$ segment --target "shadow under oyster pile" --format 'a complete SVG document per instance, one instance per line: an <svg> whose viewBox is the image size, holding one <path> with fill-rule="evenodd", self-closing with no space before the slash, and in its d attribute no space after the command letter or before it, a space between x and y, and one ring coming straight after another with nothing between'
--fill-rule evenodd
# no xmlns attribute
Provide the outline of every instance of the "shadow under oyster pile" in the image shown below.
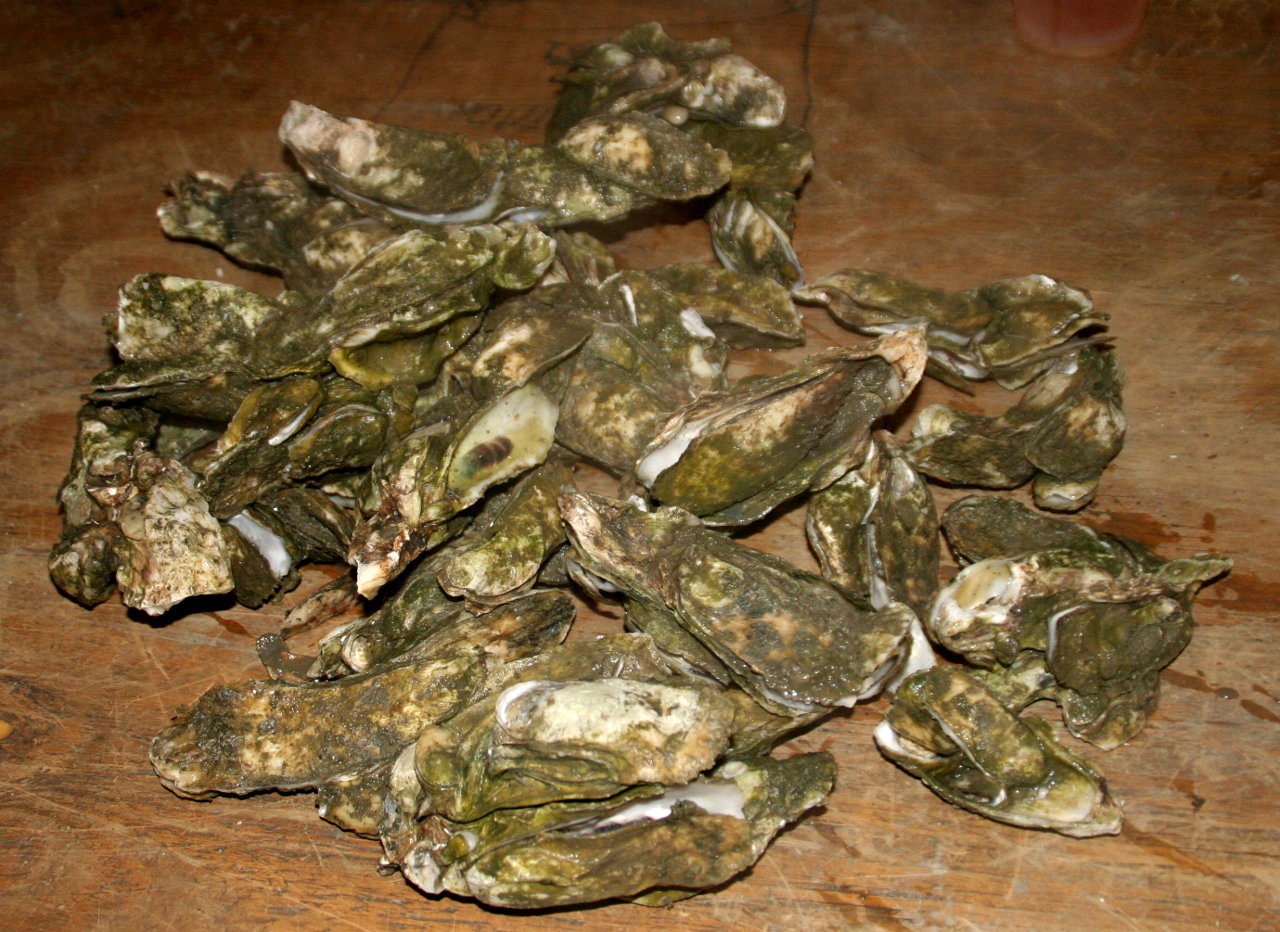
<svg viewBox="0 0 1280 932"><path fill-rule="evenodd" d="M1041 698L1058 704L1069 733L1106 750L1134 737L1157 704L1160 672L1189 641L1193 593L1230 564L1213 553L1165 562L1142 546L992 495L964 498L939 519L925 479L1004 490L1031 482L1040 508L1071 511L1086 505L1124 436L1119 369L1087 292L1039 275L948 293L868 270L847 270L807 285L789 239L797 193L812 163L810 135L784 123L783 89L721 40L681 43L650 23L573 58L543 145L471 138L337 117L294 102L279 133L305 174L191 175L174 182L159 217L167 235L209 243L240 263L282 274L286 289L274 299L222 283L145 273L124 285L109 332L120 363L99 376L81 413L70 472L59 492L65 529L50 558L53 581L73 599L93 606L118 589L125 604L156 616L193 596L227 593L255 608L296 587L304 562L350 564L349 571L307 598L258 646L269 676L207 691L155 738L150 756L163 784L184 797L314 789L323 818L383 843L383 864L423 890L525 909L617 898L658 906L722 884L752 865L779 830L824 802L836 778L829 754L768 755L782 738L881 692L894 697L874 737L883 754L951 803L1003 822L1082 836L1118 832L1121 812L1100 772L1024 709ZM703 199L719 268L687 263L642 271L618 269L604 245L572 224L614 221L655 202ZM817 352L779 375L726 380L731 349L798 346L805 335L796 302L821 305L869 342ZM995 418L935 405L919 413L905 442L878 429L928 372L953 385L990 378L1024 396ZM821 576L737 542L729 533L807 495L807 531ZM626 632L565 641L575 610L569 586L625 606ZM574 464L589 461L620 479L616 498L575 489ZM337 619L312 658L290 653L288 634ZM940 525L964 569L940 588Z"/></svg>

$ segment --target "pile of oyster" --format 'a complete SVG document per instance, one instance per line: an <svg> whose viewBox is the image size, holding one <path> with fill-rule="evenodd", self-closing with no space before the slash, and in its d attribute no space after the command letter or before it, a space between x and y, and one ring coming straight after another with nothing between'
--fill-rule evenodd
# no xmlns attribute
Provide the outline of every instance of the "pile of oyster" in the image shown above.
<svg viewBox="0 0 1280 932"><path fill-rule="evenodd" d="M284 276L275 298L222 283L144 273L124 285L108 330L120 363L98 376L81 414L50 574L67 595L91 607L118 590L125 605L159 616L190 597L225 594L256 608L294 589L307 562L347 567L291 610L280 633L259 640L266 678L216 687L180 710L151 748L161 782L184 797L314 789L323 818L382 842L384 862L426 893L452 892L500 906L535 907L619 898L660 905L724 883L753 864L779 830L825 800L836 776L829 754L768 755L781 739L880 693L893 696L875 736L881 752L949 802L1000 821L1081 836L1118 832L1121 812L1099 771L1024 709L1041 698L1057 703L1070 734L1107 749L1133 738L1157 704L1160 672L1189 641L1193 593L1230 564L1214 554L1164 561L1140 545L993 495L963 498L939 520L925 476L952 485L1008 490L1030 482L1039 508L1069 512L1087 504L1124 434L1119 369L1088 293L1039 274L950 294L868 270L848 270L807 285L790 240L797 193L812 163L810 135L785 123L781 86L719 41L677 42L652 23L583 50L571 62L543 145L466 137L341 118L295 102L279 132L303 174L187 175L159 214L167 235L211 244L238 262ZM603 242L573 225L610 223L660 201L700 201L719 264L620 270ZM814 353L782 374L727 380L731 349L798 346L805 335L797 302L821 306L867 340ZM989 378L1023 396L993 418L938 405L919 412L905 440L880 429L927 372L954 386ZM803 495L820 576L732 537ZM577 605L575 598L621 602L626 631L565 640ZM585 462L615 478L612 497L578 489L574 473ZM940 588L940 526L963 569ZM313 657L294 654L289 637L328 623Z"/></svg>

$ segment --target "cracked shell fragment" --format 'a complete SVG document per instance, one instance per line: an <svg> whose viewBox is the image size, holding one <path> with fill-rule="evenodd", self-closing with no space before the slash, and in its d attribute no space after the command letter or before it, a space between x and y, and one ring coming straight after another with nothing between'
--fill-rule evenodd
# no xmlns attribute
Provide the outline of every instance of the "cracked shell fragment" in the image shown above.
<svg viewBox="0 0 1280 932"><path fill-rule="evenodd" d="M913 612L896 602L878 612L817 576L799 570L777 557L746 547L701 524L690 513L670 506L646 513L633 504L566 490L561 496L561 511L580 564L613 583L634 599L659 604L722 662L730 677L767 710L786 716L846 706L877 692L903 660Z"/></svg>
<svg viewBox="0 0 1280 932"><path fill-rule="evenodd" d="M967 672L955 667L936 667L909 677L900 688L885 718L874 733L881 752L948 802L992 819L1021 827L1047 829L1078 838L1119 833L1122 818L1119 804L1110 796L1105 778L1093 765L1058 744L1047 724L1033 716L1017 717Z"/></svg>
<svg viewBox="0 0 1280 932"><path fill-rule="evenodd" d="M152 744L151 761L162 782L179 795L202 798L218 793L241 795L261 790L308 788L347 772L356 771L399 752L424 727L454 714L467 701L484 676L472 653L466 652L325 683L297 683L266 679L216 687L176 715L175 722L159 734Z"/></svg>
<svg viewBox="0 0 1280 932"><path fill-rule="evenodd" d="M547 804L535 810L501 810L466 826L435 819L430 837L411 849L401 868L408 880L427 893L454 892L494 906L536 908L623 898L658 907L723 884L758 861L777 832L826 800L834 782L835 764L830 756L820 752L778 761L759 757L730 762L687 785L627 794L599 803L568 802Z"/></svg>
<svg viewBox="0 0 1280 932"><path fill-rule="evenodd" d="M635 465L635 475L657 501L686 508L713 525L742 525L756 520L790 497L829 485L862 459L874 423L894 411L912 390L923 372L925 353L921 330L913 329L889 335L862 347L835 348L814 354L781 375L744 379L723 393L705 396L675 412L658 432Z"/></svg>

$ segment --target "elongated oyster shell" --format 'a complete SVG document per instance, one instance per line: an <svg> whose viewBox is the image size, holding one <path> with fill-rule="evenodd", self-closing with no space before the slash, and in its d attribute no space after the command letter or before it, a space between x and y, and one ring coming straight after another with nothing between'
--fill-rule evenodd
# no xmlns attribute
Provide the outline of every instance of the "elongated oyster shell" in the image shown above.
<svg viewBox="0 0 1280 932"><path fill-rule="evenodd" d="M381 466L375 464L374 470L388 476L375 511L357 530L350 557L357 570L358 589L369 597L427 546L429 530L478 501L486 490L543 462L552 446L559 409L535 381L495 398L466 417L466 407L409 435L401 444L388 450Z"/></svg>
<svg viewBox="0 0 1280 932"><path fill-rule="evenodd" d="M654 438L635 465L635 476L658 501L688 509L714 525L741 525L757 520L777 505L804 491L824 488L862 459L875 421L896 409L922 375L925 357L922 333L918 329L892 334L863 347L837 348L817 353L782 375L742 380L725 393L691 403L674 414Z"/></svg>
<svg viewBox="0 0 1280 932"><path fill-rule="evenodd" d="M324 292L377 244L395 233L392 228L359 212L340 199L327 197L298 174L248 174L236 181L214 172L197 171L169 183L172 200L157 210L162 228L169 237L197 240L217 248L241 264L281 272L289 289L313 296Z"/></svg>
<svg viewBox="0 0 1280 932"><path fill-rule="evenodd" d="M501 810L465 826L437 819L425 833L425 839L409 851L401 867L409 881L428 894L449 890L497 906L531 909L623 897L651 906L665 905L723 883L756 862L777 832L826 799L834 779L834 761L824 753L798 755L785 761L756 758L731 762L697 781L670 789L644 788L599 803L557 802L530 809Z"/></svg>
<svg viewBox="0 0 1280 932"><path fill-rule="evenodd" d="M634 599L663 605L701 644L717 656L735 682L768 710L784 715L852 705L860 698L876 693L902 659L912 612L905 606L893 603L878 613L815 575L802 572L777 558L738 544L700 523L691 514L671 506L647 513L630 504L566 490L561 497L561 511L579 560L587 569L611 581Z"/></svg>
<svg viewBox="0 0 1280 932"><path fill-rule="evenodd" d="M797 292L797 300L822 305L843 325L869 336L926 322L930 357L929 373L952 385L963 385L963 381L992 378L1005 388L1020 388L1046 370L1056 357L1075 348L1074 335L1105 322L1109 316L1095 309L1088 293L1040 274L997 282L966 291L950 292L922 286L890 274L856 269L835 273Z"/></svg>
<svg viewBox="0 0 1280 932"><path fill-rule="evenodd" d="M361 769L396 753L427 725L452 715L464 704L484 677L470 651L395 667L377 673L347 677L328 683L298 683L270 680L214 687L192 706L180 711L173 724L160 733L152 744L151 761L163 784L180 795L202 798L218 793L242 795L264 789L296 789L314 786L337 775Z"/></svg>
<svg viewBox="0 0 1280 932"><path fill-rule="evenodd" d="M414 752L415 768L425 796L419 811L440 814L453 821L471 821L499 808L530 806L565 798L582 799L606 798L640 783L682 784L712 766L728 745L734 710L715 685L690 680L677 686L621 677L566 682L534 680L513 685L479 704L475 709L419 736Z"/></svg>
<svg viewBox="0 0 1280 932"><path fill-rule="evenodd" d="M537 572L550 554L564 542L565 534L560 519L556 496L560 488L572 480L572 470L566 462L548 462L527 474L511 493L504 506L471 542L452 551L440 567L437 575L442 589L451 595L465 597L473 602L495 604L512 599L533 585Z"/></svg>

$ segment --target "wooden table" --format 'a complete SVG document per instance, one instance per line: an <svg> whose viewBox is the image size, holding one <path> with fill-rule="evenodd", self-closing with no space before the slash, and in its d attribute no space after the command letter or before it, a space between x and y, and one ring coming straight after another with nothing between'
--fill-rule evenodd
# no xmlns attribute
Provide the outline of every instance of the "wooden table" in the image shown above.
<svg viewBox="0 0 1280 932"><path fill-rule="evenodd" d="M1265 0L1155 2L1136 45L1109 59L1071 60L1033 52L1015 40L1007 4L910 0L715 3L527 2L117 1L92 4L10 3L0 20L0 294L4 362L0 384L0 631L0 716L13 730L0 744L2 924L14 928L478 928L905 929L1179 929L1280 927L1280 704L1277 548L1280 433L1280 156L1277 9ZM278 625L283 609L186 614L151 625L113 601L87 612L55 593L45 559L59 528L53 494L67 464L79 395L109 359L100 320L124 279L153 269L273 290L279 285L198 246L165 241L153 218L165 181L188 170L281 170L277 120L293 97L338 113L415 126L536 141L554 98L550 80L567 49L615 35L640 18L658 19L679 39L722 36L788 88L791 118L815 133L818 162L801 200L796 245L811 277L848 266L876 267L955 289L1037 271L1089 288L1108 313L1127 377L1128 442L1083 518L1151 545L1168 558L1210 548L1234 555L1237 568L1198 599L1196 638L1165 675L1162 706L1141 735L1113 753L1092 752L1127 808L1120 836L1085 841L1003 827L949 807L879 757L870 739L882 702L827 723L782 750L830 749L840 761L839 785L825 809L777 839L756 868L726 888L661 911L620 904L518 916L450 898L431 899L376 871L377 847L318 820L309 796L182 801L161 788L147 762L147 744L175 709L216 683L259 675L252 640ZM676 211L661 226L627 229L613 246L633 268L711 255L700 223ZM801 509L782 514L755 542L805 563ZM812 346L853 339L811 308ZM974 408L1000 411L1013 395L979 391ZM960 397L931 383L919 403Z"/></svg>

